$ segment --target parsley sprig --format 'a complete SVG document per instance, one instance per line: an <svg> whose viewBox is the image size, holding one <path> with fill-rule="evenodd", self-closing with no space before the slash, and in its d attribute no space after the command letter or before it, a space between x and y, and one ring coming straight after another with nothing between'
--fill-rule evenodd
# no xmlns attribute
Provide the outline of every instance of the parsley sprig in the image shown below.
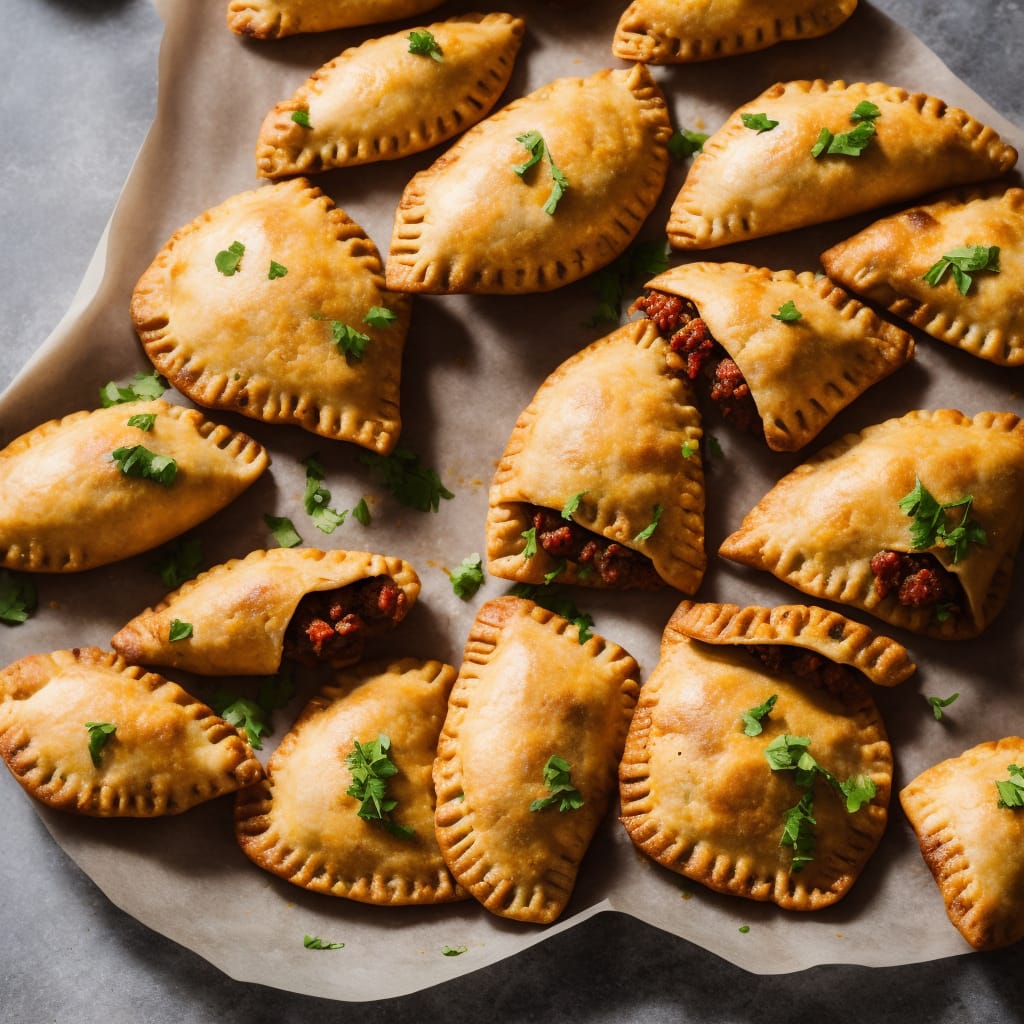
<svg viewBox="0 0 1024 1024"><path fill-rule="evenodd" d="M183 538L176 541L160 550L155 559L148 568L159 575L165 586L170 590L176 589L187 581L196 577L203 569L204 559L201 541L193 538Z"/></svg>
<svg viewBox="0 0 1024 1024"><path fill-rule="evenodd" d="M1009 779L996 781L995 784L999 793L998 806L1002 808L1016 809L1024 807L1024 768L1011 763L1007 768Z"/></svg>
<svg viewBox="0 0 1024 1024"><path fill-rule="evenodd" d="M779 121L769 118L766 113L761 112L759 113L745 113L741 114L741 120L743 125L747 128L757 132L759 134L769 131L778 126Z"/></svg>
<svg viewBox="0 0 1024 1024"><path fill-rule="evenodd" d="M516 137L516 141L520 142L531 154L522 164L513 165L513 171L522 179L528 170L546 158L549 164L552 181L552 188L548 199L544 206L544 211L550 215L554 215L557 205L569 187L569 183L565 175L556 165L540 132L532 130Z"/></svg>
<svg viewBox="0 0 1024 1024"><path fill-rule="evenodd" d="M556 804L560 812L575 810L583 806L584 800L580 791L571 783L571 767L566 760L557 755L551 755L545 764L542 773L544 782L549 791L549 795L532 801L529 808L530 812L538 812Z"/></svg>
<svg viewBox="0 0 1024 1024"><path fill-rule="evenodd" d="M0 621L8 625L15 625L25 622L37 607L37 593L35 587L29 580L19 577L5 569L0 571Z"/></svg>
<svg viewBox="0 0 1024 1024"><path fill-rule="evenodd" d="M316 950L335 950L345 948L345 943L327 941L317 937L306 934L303 941L304 948Z"/></svg>
<svg viewBox="0 0 1024 1024"><path fill-rule="evenodd" d="M262 749L262 737L271 733L273 711L286 707L294 692L294 684L289 670L286 666L276 674L262 678L255 698L240 696L225 690L218 691L210 701L211 709L233 726L244 730L249 744L254 750Z"/></svg>
<svg viewBox="0 0 1024 1024"><path fill-rule="evenodd" d="M168 488L172 486L177 476L178 468L176 460L169 456L161 455L141 445L119 447L111 453L111 458L126 477L151 480Z"/></svg>
<svg viewBox="0 0 1024 1024"><path fill-rule="evenodd" d="M517 584L509 591L514 596L532 601L545 609L561 616L577 627L579 644L584 644L592 635L591 630L594 624L592 617L587 613L580 611L572 600L565 592L548 584L543 585L531 584Z"/></svg>
<svg viewBox="0 0 1024 1024"><path fill-rule="evenodd" d="M442 49L431 32L427 30L412 30L408 37L409 43L408 52L417 55L429 57L438 63L442 63L444 59Z"/></svg>
<svg viewBox="0 0 1024 1024"><path fill-rule="evenodd" d="M640 543L650 539L657 529L664 511L662 504L654 504L652 511L652 518L648 525L634 537L634 543Z"/></svg>
<svg viewBox="0 0 1024 1024"><path fill-rule="evenodd" d="M434 469L423 466L419 457L410 449L399 443L390 455L385 456L370 452L362 452L359 456L360 461L370 469L371 476L388 489L391 494L402 504L422 512L438 512L441 499L448 500L454 498L454 494L444 486L438 474Z"/></svg>
<svg viewBox="0 0 1024 1024"><path fill-rule="evenodd" d="M674 131L668 140L668 148L670 156L677 161L688 159L702 151L703 145L710 136L706 133L681 128Z"/></svg>
<svg viewBox="0 0 1024 1024"><path fill-rule="evenodd" d="M235 239L225 250L219 251L215 257L215 264L218 271L225 276L233 276L239 269L241 260L245 251L245 245Z"/></svg>
<svg viewBox="0 0 1024 1024"><path fill-rule="evenodd" d="M927 697L927 701L932 709L934 717L937 721L941 721L943 714L943 710L951 705L960 696L959 692L955 692L950 696L946 698L942 698L935 696L931 696Z"/></svg>
<svg viewBox="0 0 1024 1024"><path fill-rule="evenodd" d="M399 772L389 755L391 744L388 735L381 733L376 740L363 744L356 740L353 749L346 757L346 764L350 770L353 782L345 793L361 802L356 814L364 820L378 822L390 833L400 838L410 838L414 833L414 829L392 822L390 815L397 805L397 801L387 796L388 781Z"/></svg>
<svg viewBox="0 0 1024 1024"><path fill-rule="evenodd" d="M619 323L627 284L644 280L665 271L669 264L667 243L659 240L646 240L633 243L625 252L603 268L595 272L589 279L591 289L598 299L598 308L586 326L596 326Z"/></svg>
<svg viewBox="0 0 1024 1024"><path fill-rule="evenodd" d="M973 495L966 495L952 502L940 503L927 489L917 477L915 487L898 502L900 509L913 520L910 528L912 544L918 550L934 547L942 547L951 550L953 563L957 563L967 556L971 544L982 546L987 545L987 534L983 527L969 516L973 502ZM962 508L963 513L958 523L950 528L947 513Z"/></svg>
<svg viewBox="0 0 1024 1024"><path fill-rule="evenodd" d="M92 763L95 767L99 767L101 762L101 753L103 749L116 732L116 725L112 723L91 721L84 723L89 735L88 742L88 749Z"/></svg>
<svg viewBox="0 0 1024 1024"><path fill-rule="evenodd" d="M103 408L129 402L151 400L161 397L169 386L167 380L155 371L151 373L137 373L132 381L124 386L112 380L99 389L100 400Z"/></svg>
<svg viewBox="0 0 1024 1024"><path fill-rule="evenodd" d="M933 287L938 286L948 271L960 293L966 296L973 282L972 274L981 271L1000 273L1000 250L998 246L966 245L956 247L946 253L924 274L922 279Z"/></svg>
<svg viewBox="0 0 1024 1024"><path fill-rule="evenodd" d="M476 552L465 558L450 574L450 581L454 594L464 601L470 600L484 583L484 575L481 556Z"/></svg>
<svg viewBox="0 0 1024 1024"><path fill-rule="evenodd" d="M744 734L752 737L759 735L763 732L762 720L770 714L777 700L777 694L773 694L763 703L741 713L741 719L744 725Z"/></svg>
<svg viewBox="0 0 1024 1024"><path fill-rule="evenodd" d="M306 476L303 502L305 510L320 531L329 535L339 526L343 524L350 510L339 510L330 508L331 492L322 485L326 472L315 453L301 461L306 469Z"/></svg>
<svg viewBox="0 0 1024 1024"><path fill-rule="evenodd" d="M823 126L811 151L812 156L816 159L824 155L841 155L858 157L868 145L876 132L874 120L882 114L880 108L869 100L859 102L851 114L849 119L856 126L848 131L835 134Z"/></svg>

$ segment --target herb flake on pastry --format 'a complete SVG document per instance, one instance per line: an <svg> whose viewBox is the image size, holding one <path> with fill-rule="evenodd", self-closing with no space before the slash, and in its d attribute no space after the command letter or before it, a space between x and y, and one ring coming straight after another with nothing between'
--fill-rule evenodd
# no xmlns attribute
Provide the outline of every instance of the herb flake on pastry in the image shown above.
<svg viewBox="0 0 1024 1024"><path fill-rule="evenodd" d="M327 0L229 0L227 7L227 25L236 34L258 39L272 39L300 33L322 32L342 28L356 27L408 18L438 6L443 0Z"/></svg>
<svg viewBox="0 0 1024 1024"><path fill-rule="evenodd" d="M137 282L131 300L131 317L148 358L167 380L198 405L232 411L267 423L295 425L321 436L350 442L387 455L402 429L399 409L401 361L410 318L410 299L386 290L379 253L364 231L324 194L301 177L234 195L174 233Z"/></svg>
<svg viewBox="0 0 1024 1024"><path fill-rule="evenodd" d="M0 454L0 567L35 572L77 572L114 562L159 546L220 511L256 481L270 463L265 449L246 435L209 421L203 414L159 399L126 403L51 420L17 437ZM132 425L133 416L150 425L148 429Z"/></svg>

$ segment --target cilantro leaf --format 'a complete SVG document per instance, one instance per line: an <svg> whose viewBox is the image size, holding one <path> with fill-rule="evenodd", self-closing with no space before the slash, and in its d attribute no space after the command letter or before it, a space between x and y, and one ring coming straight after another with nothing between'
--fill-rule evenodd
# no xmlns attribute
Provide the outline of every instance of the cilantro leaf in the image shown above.
<svg viewBox="0 0 1024 1024"><path fill-rule="evenodd" d="M170 590L176 589L184 583L198 575L203 566L203 554L201 542L197 539L180 539L162 549L157 555L155 560L148 568L159 574L165 586Z"/></svg>
<svg viewBox="0 0 1024 1024"><path fill-rule="evenodd" d="M560 559L553 570L544 574L545 585L549 585L560 575L567 569L567 561L564 559Z"/></svg>
<svg viewBox="0 0 1024 1024"><path fill-rule="evenodd" d="M593 318L588 322L587 326L599 326L606 323L619 324L627 284L662 273L667 269L669 248L666 242L655 240L645 240L633 244L622 254L609 264L594 273L589 279L590 287L598 299L598 308Z"/></svg>
<svg viewBox="0 0 1024 1024"><path fill-rule="evenodd" d="M89 733L88 748L93 765L99 768L101 759L101 752L116 731L116 725L108 722L87 722L83 724Z"/></svg>
<svg viewBox="0 0 1024 1024"><path fill-rule="evenodd" d="M959 696L959 691L946 698L941 698L933 696L926 698L932 709L934 716L937 721L942 719L943 714L943 710L953 703Z"/></svg>
<svg viewBox="0 0 1024 1024"><path fill-rule="evenodd" d="M169 628L169 633L168 638L169 642L175 642L191 638L193 635L193 624L174 618Z"/></svg>
<svg viewBox="0 0 1024 1024"><path fill-rule="evenodd" d="M947 271L949 271L961 295L967 295L973 282L971 274L979 271L1000 272L1000 250L998 246L957 246L945 254L924 274L922 279L934 288L941 282Z"/></svg>
<svg viewBox="0 0 1024 1024"><path fill-rule="evenodd" d="M273 534L275 540L280 547L288 548L297 546L302 543L302 539L296 530L290 518L274 516L269 514L263 514L264 521Z"/></svg>
<svg viewBox="0 0 1024 1024"><path fill-rule="evenodd" d="M316 937L306 934L303 941L304 948L316 950L335 950L344 948L346 944L337 942L326 941Z"/></svg>
<svg viewBox="0 0 1024 1024"><path fill-rule="evenodd" d="M363 452L358 455L361 462L369 468L372 476L385 487L402 504L423 512L438 512L441 498L447 500L454 498L454 494L445 487L436 471L422 465L417 454L400 444L389 455L385 456L370 452Z"/></svg>
<svg viewBox="0 0 1024 1024"><path fill-rule="evenodd" d="M898 501L899 508L912 519L910 530L913 547L918 550L935 547L952 549L952 562L957 563L969 554L970 545L983 546L987 544L987 534L983 527L969 516L974 496L968 495L948 503L940 503L927 489L917 477L915 487ZM963 514L959 522L953 528L948 527L946 512L963 508Z"/></svg>
<svg viewBox="0 0 1024 1024"><path fill-rule="evenodd" d="M531 527L520 534L525 540L525 544L522 553L523 558L529 559L535 556L537 552L537 540L535 527Z"/></svg>
<svg viewBox="0 0 1024 1024"><path fill-rule="evenodd" d="M177 463L173 458L155 453L141 445L118 447L111 454L111 458L118 466L124 476L132 478L148 479L168 488L172 486L177 475Z"/></svg>
<svg viewBox="0 0 1024 1024"><path fill-rule="evenodd" d="M365 497L361 497L359 501L352 509L352 515L362 526L367 527L371 524L372 518L370 510L366 501Z"/></svg>
<svg viewBox="0 0 1024 1024"><path fill-rule="evenodd" d="M218 271L226 276L233 276L239 268L240 262L245 251L244 244L236 240L231 243L226 250L219 251L215 257L215 264Z"/></svg>
<svg viewBox="0 0 1024 1024"><path fill-rule="evenodd" d="M160 397L169 387L167 380L161 375L155 371L151 373L137 373L132 382L124 386L118 384L114 381L110 381L99 390L102 407L106 408L123 403L144 400L152 400Z"/></svg>
<svg viewBox="0 0 1024 1024"><path fill-rule="evenodd" d="M271 733L267 711L256 700L231 694L226 691L219 691L209 702L212 710L235 728L244 729L249 745L255 750L262 749L262 737Z"/></svg>
<svg viewBox="0 0 1024 1024"><path fill-rule="evenodd" d="M881 111L879 107L871 101L863 100L857 104L850 116L851 122L856 123L873 120L881 115Z"/></svg>
<svg viewBox="0 0 1024 1024"><path fill-rule="evenodd" d="M301 126L307 128L312 128L308 109L296 109L290 114L290 119Z"/></svg>
<svg viewBox="0 0 1024 1024"><path fill-rule="evenodd" d="M19 577L4 569L0 569L0 622L10 625L25 623L37 606L37 593L33 584L27 579Z"/></svg>
<svg viewBox="0 0 1024 1024"><path fill-rule="evenodd" d="M816 843L816 839L813 827L816 823L813 813L813 794L809 789L802 797L798 804L788 809L784 814L783 830L779 845L793 849L792 860L792 870L797 873L813 860Z"/></svg>
<svg viewBox="0 0 1024 1024"><path fill-rule="evenodd" d="M659 503L653 506L652 518L651 522L641 531L634 537L634 542L639 543L648 540L652 537L658 526L664 511L663 507Z"/></svg>
<svg viewBox="0 0 1024 1024"><path fill-rule="evenodd" d="M339 320L330 320L331 342L336 345L349 364L359 363L363 358L367 347L371 340L368 335Z"/></svg>
<svg viewBox="0 0 1024 1024"><path fill-rule="evenodd" d="M796 768L801 757L805 754L810 743L810 738L782 734L770 742L765 750L765 756L772 770L790 770Z"/></svg>
<svg viewBox="0 0 1024 1024"><path fill-rule="evenodd" d="M286 276L288 269L281 264L273 260L270 260L268 272L268 280L274 280Z"/></svg>
<svg viewBox="0 0 1024 1024"><path fill-rule="evenodd" d="M511 595L532 601L541 607L565 618L577 627L579 644L583 644L592 637L591 628L594 624L591 615L580 611L570 597L557 587L543 586L532 584L517 584L510 591Z"/></svg>
<svg viewBox="0 0 1024 1024"><path fill-rule="evenodd" d="M846 809L848 813L856 813L864 804L868 803L876 796L877 788L873 780L865 776L850 777L844 782L839 783L839 788L846 799Z"/></svg>
<svg viewBox="0 0 1024 1024"><path fill-rule="evenodd" d="M156 413L145 413L130 416L126 422L127 425L141 430L145 432L151 432L155 423Z"/></svg>
<svg viewBox="0 0 1024 1024"><path fill-rule="evenodd" d="M474 553L464 559L450 574L450 578L452 589L456 596L465 601L473 597L484 582L484 576L481 557L478 553Z"/></svg>
<svg viewBox="0 0 1024 1024"><path fill-rule="evenodd" d="M818 158L824 155L842 155L856 157L867 147L875 133L874 120L861 120L854 128L846 132L834 134L827 128L821 128L819 135L811 150L812 157Z"/></svg>
<svg viewBox="0 0 1024 1024"><path fill-rule="evenodd" d="M545 158L548 162L553 183L550 195L544 206L544 211L550 215L554 214L558 203L570 186L565 175L556 165L541 134L534 129L516 137L516 141L520 142L531 154L522 164L513 165L513 171L522 178L528 170Z"/></svg>
<svg viewBox="0 0 1024 1024"><path fill-rule="evenodd" d="M803 315L797 308L793 300L788 300L781 305L777 313L770 314L772 318L786 323L798 321Z"/></svg>
<svg viewBox="0 0 1024 1024"><path fill-rule="evenodd" d="M724 457L724 452L717 437L708 433L705 437L707 451L712 455L719 458Z"/></svg>
<svg viewBox="0 0 1024 1024"><path fill-rule="evenodd" d="M461 955L468 951L468 947L464 945L453 947L445 945L442 950L442 955L448 957L452 957Z"/></svg>
<svg viewBox="0 0 1024 1024"><path fill-rule="evenodd" d="M680 129L673 132L668 141L669 154L674 160L679 161L690 158L701 151L704 143L709 136L705 133L684 129Z"/></svg>
<svg viewBox="0 0 1024 1024"><path fill-rule="evenodd" d="M687 459L691 458L698 453L699 446L688 440L682 443L681 448L682 457Z"/></svg>
<svg viewBox="0 0 1024 1024"><path fill-rule="evenodd" d="M741 120L744 126L759 133L770 131L781 122L769 118L765 113L742 113Z"/></svg>
<svg viewBox="0 0 1024 1024"><path fill-rule="evenodd" d="M409 43L408 52L416 55L427 56L439 63L443 62L443 53L442 49L431 32L427 30L414 30L408 35Z"/></svg>
<svg viewBox="0 0 1024 1024"><path fill-rule="evenodd" d="M550 755L542 771L544 783L550 792L549 796L532 801L528 810L535 812L557 804L560 812L575 810L583 806L584 800L581 793L571 784L571 769L569 763L557 755Z"/></svg>
<svg viewBox="0 0 1024 1024"><path fill-rule="evenodd" d="M999 796L997 805L1002 808L1014 809L1024 807L1024 769L1015 764L1010 764L1007 768L1009 779L995 782Z"/></svg>
<svg viewBox="0 0 1024 1024"><path fill-rule="evenodd" d="M382 306L372 306L364 318L364 322L370 326L376 328L384 328L390 326L398 319L398 315L392 310Z"/></svg>
<svg viewBox="0 0 1024 1024"><path fill-rule="evenodd" d="M304 507L318 529L325 534L331 534L339 526L343 524L348 514L348 510L338 511L329 507L331 492L320 485L325 476L323 468L316 455L314 454L301 461L306 468L306 479L304 495Z"/></svg>
<svg viewBox="0 0 1024 1024"><path fill-rule="evenodd" d="M774 707L777 700L777 695L773 694L763 703L741 713L741 719L744 724L744 734L752 737L759 735L763 732L762 719L768 716Z"/></svg>
<svg viewBox="0 0 1024 1024"><path fill-rule="evenodd" d="M571 495L564 504L561 513L562 518L566 520L571 520L573 515L578 509L582 498L589 492L585 490Z"/></svg>
<svg viewBox="0 0 1024 1024"><path fill-rule="evenodd" d="M353 782L345 792L361 802L356 814L364 820L378 822L394 835L401 838L410 838L413 834L413 829L395 824L389 816L397 805L397 801L387 797L388 780L397 774L398 770L390 758L390 738L381 732L376 740L363 744L356 740L353 749L346 757L346 764L350 770Z"/></svg>

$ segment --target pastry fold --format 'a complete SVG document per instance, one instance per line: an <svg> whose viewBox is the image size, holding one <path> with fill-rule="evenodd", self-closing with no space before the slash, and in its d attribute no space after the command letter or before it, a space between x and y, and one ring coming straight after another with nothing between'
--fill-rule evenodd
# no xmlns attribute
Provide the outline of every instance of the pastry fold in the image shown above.
<svg viewBox="0 0 1024 1024"><path fill-rule="evenodd" d="M342 28L357 27L408 18L438 6L443 0L327 0L229 0L227 7L227 22L229 29L237 34L258 39L271 39L301 33L322 32Z"/></svg>

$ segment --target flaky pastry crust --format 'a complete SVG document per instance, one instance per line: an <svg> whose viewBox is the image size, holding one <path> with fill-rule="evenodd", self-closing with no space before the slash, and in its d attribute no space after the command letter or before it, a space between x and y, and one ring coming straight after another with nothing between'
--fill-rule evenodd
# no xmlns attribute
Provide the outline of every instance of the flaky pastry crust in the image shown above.
<svg viewBox="0 0 1024 1024"><path fill-rule="evenodd" d="M439 6L441 0L306 0L229 0L227 7L227 25L236 34L258 39L272 39L300 33L320 32L392 21L410 17Z"/></svg>

